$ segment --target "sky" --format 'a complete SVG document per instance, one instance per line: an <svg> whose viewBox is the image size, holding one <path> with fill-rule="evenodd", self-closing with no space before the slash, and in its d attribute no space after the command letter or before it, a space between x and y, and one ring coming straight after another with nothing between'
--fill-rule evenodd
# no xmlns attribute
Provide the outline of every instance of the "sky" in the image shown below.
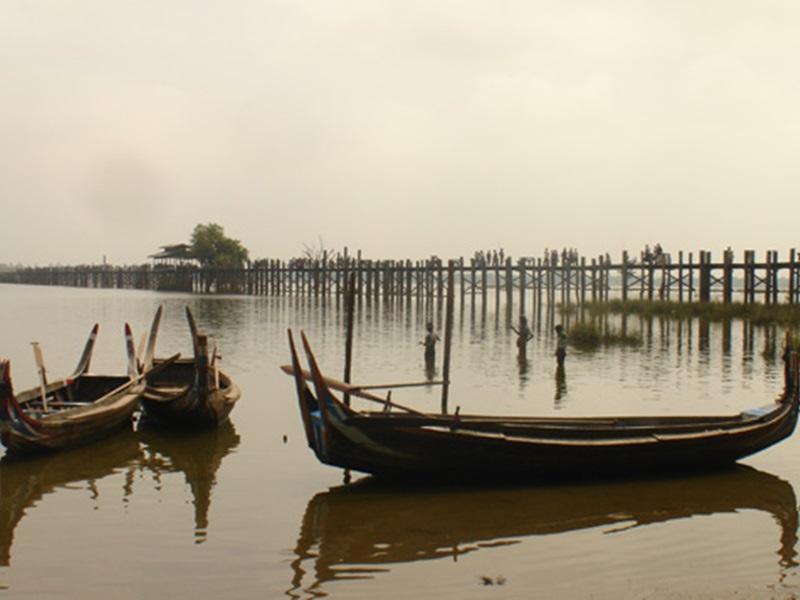
<svg viewBox="0 0 800 600"><path fill-rule="evenodd" d="M796 201L800 196L800 3L793 1L475 1L139 0L2 0L0 12L0 264L140 264L161 245L188 241L196 224L216 222L248 248L252 258L287 258L301 254L305 246L359 250L368 258L470 257L475 250L503 248L508 256L537 256L546 248L574 247L587 257L660 243L666 251L778 249L782 254L797 245Z"/></svg>

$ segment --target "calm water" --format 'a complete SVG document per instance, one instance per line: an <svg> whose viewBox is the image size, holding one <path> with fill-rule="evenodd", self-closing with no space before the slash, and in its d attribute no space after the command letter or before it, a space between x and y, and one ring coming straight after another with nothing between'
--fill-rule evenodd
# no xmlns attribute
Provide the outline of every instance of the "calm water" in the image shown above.
<svg viewBox="0 0 800 600"><path fill-rule="evenodd" d="M165 294L0 285L0 355L10 358L17 390L36 386L37 378L29 342L40 341L52 379L72 371L93 322L101 325L92 371L122 373L125 365L122 330L127 319L138 333L145 332L157 304L165 304L158 354L190 351L182 307L190 304L202 329L212 335L243 394L228 426L207 434L177 435L130 431L79 450L32 460L0 462L0 598L429 598L786 598L798 593L797 487L800 483L800 450L797 437L750 459L740 468L712 475L630 482L470 488L395 487L359 476L346 486L342 471L319 465L305 444L291 382L277 367L287 362L286 328L304 328L326 373L341 376L344 350L342 312L334 301L238 297L214 298ZM450 403L466 412L568 415L726 413L770 402L780 392L779 330L629 319L626 327L643 335L642 347L569 354L565 379L555 378L551 324L543 314L525 364L518 363L504 308L465 306L456 312ZM428 305L364 302L357 315L353 379L364 383L420 381L425 379L421 346ZM394 400L426 409L439 408L439 388L396 390Z"/></svg>

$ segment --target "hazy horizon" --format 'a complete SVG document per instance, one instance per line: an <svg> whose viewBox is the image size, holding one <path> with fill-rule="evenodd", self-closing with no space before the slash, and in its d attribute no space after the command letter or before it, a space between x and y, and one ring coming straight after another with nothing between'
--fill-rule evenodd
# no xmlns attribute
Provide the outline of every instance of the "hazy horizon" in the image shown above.
<svg viewBox="0 0 800 600"><path fill-rule="evenodd" d="M790 209L800 189L795 165L800 148L800 39L795 32L800 6L792 2L637 3L633 2L411 2L396 4L355 1L331 4L244 0L234 4L188 1L35 0L1 3L0 175L4 241L0 264L142 263L161 245L188 241L195 224L217 222L250 250L251 258L295 256L308 244L362 251L369 257L471 256L476 249L503 248L509 256L540 255L545 247L575 247L583 254L634 252L657 241L668 251L776 249L782 253L796 245Z"/></svg>

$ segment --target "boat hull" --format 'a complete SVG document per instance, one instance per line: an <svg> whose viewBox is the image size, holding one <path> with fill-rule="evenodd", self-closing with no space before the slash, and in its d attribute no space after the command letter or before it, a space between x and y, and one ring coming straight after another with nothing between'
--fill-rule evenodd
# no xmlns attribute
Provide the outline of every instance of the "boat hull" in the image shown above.
<svg viewBox="0 0 800 600"><path fill-rule="evenodd" d="M7 398L2 401L7 403L6 414L12 417L12 421L5 421L0 432L0 440L10 453L20 455L58 451L83 445L110 435L123 428L131 426L132 418L144 388L144 382L134 382L127 378L104 378L104 384L114 388L87 405L49 414L39 415L26 426L25 419L18 417L21 411L24 415L26 405L39 394L37 389L20 393L16 407ZM66 391L67 381L49 385L48 392L58 393L60 388Z"/></svg>
<svg viewBox="0 0 800 600"><path fill-rule="evenodd" d="M204 428L215 427L226 421L240 396L240 390L226 373L219 371L219 387L210 387L206 393L201 392L195 381L195 361L191 359L179 359L156 376L148 379L147 388L140 401L147 417L166 425L194 428ZM153 363L156 369L162 361L157 358Z"/></svg>
<svg viewBox="0 0 800 600"><path fill-rule="evenodd" d="M301 368L292 342L292 365L300 409L309 445L322 463L381 476L446 479L515 479L584 478L602 475L635 475L666 471L708 469L731 463L774 445L792 434L797 423L798 401L797 386L790 384L776 402L768 406L728 416L581 418L537 418L354 411L334 396L319 369L305 338L313 392Z"/></svg>

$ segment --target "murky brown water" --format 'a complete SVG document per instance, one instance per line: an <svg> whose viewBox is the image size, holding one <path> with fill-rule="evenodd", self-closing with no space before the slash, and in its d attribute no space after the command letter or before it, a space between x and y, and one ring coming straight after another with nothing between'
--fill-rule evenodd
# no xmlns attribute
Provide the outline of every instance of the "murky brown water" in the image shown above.
<svg viewBox="0 0 800 600"><path fill-rule="evenodd" d="M797 437L746 461L746 466L715 474L644 481L446 488L395 486L358 477L346 486L341 471L318 464L305 443L290 380L276 368L287 361L286 327L304 328L326 372L341 375L344 341L341 310L336 304L286 298L210 298L165 294L0 285L0 355L11 358L16 388L32 387L37 381L29 341L41 342L52 378L71 371L93 322L102 325L93 371L121 373L124 369L122 327L126 319L142 333L160 302L166 307L158 353L190 350L182 307L192 306L201 327L216 337L226 367L243 389L230 425L212 433L185 435L129 431L87 448L32 460L0 462L0 597L59 598L379 598L786 598L798 593L796 487L800 481ZM627 320L628 329L642 333L644 346L569 354L565 380L555 378L551 324L545 316L529 348L528 363L519 365L504 309L472 307L457 310L450 401L464 412L540 414L685 413L732 412L769 402L780 391L779 331L685 322ZM357 316L354 379L368 383L424 380L421 346L427 307L396 302L363 304ZM395 392L395 400L427 409L439 408L438 387Z"/></svg>

